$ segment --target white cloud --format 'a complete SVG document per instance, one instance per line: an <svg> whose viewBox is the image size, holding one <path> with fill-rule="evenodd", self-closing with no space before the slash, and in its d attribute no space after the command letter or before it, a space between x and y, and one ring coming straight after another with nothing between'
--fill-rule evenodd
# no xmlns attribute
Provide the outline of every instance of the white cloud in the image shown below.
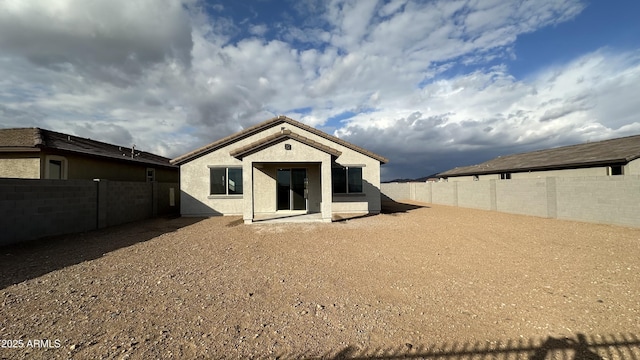
<svg viewBox="0 0 640 360"><path fill-rule="evenodd" d="M178 61L189 67L192 43L190 35L191 31L189 19L181 4L171 0L107 1L59 0L33 0L29 1L0 1L0 46L3 50L2 56L26 58L37 66L71 68L81 74L121 85L129 84L149 66L169 60Z"/></svg>
<svg viewBox="0 0 640 360"><path fill-rule="evenodd" d="M640 90L640 52L617 54L599 50L568 63L545 69L525 80L518 80L509 75L503 66L488 72L479 71L430 84L412 98L400 103L382 103L378 112L358 115L348 120L343 128L337 131L337 135L389 154L392 161L389 167L394 168L393 161L403 165L405 157L426 165L422 175L447 169L447 162L436 158L444 153L451 152L467 157L456 160L472 164L496 155L636 134L640 131L640 121L637 117L638 105L633 99Z"/></svg>
<svg viewBox="0 0 640 360"><path fill-rule="evenodd" d="M173 157L278 114L290 115L314 126L338 126L335 133L392 159L387 175L412 162L426 165L410 175L419 176L447 168L442 154L457 161L469 161L504 150L513 143L520 149L596 139L639 132L635 97L640 82L638 53L595 52L570 62L541 70L526 79L515 79L504 65L485 67L489 60L498 63L513 56L517 36L573 18L584 8L578 1L440 1L418 2L396 0L385 3L373 1L297 1L295 11L310 15L303 23L266 23L244 19L233 19L225 15L228 7L196 1L180 2L167 0L49 1L0 2L0 120L4 126L40 126L129 146L131 142L146 150ZM473 64L477 69L453 77L444 75L447 70L461 64ZM346 112L358 113L341 124L326 124L327 119Z"/></svg>
<svg viewBox="0 0 640 360"><path fill-rule="evenodd" d="M249 33L258 36L264 36L265 33L269 30L267 26L263 24L259 24L257 25L253 25L249 27Z"/></svg>

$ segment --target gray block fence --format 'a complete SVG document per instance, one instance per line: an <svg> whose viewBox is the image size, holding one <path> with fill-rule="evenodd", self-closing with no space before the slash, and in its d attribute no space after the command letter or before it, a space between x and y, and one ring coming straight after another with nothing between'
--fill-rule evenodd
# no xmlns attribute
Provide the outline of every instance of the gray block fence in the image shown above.
<svg viewBox="0 0 640 360"><path fill-rule="evenodd" d="M169 183L122 182L103 180L51 180L29 179L0 179L0 246L50 236L88 231L140 220L179 211L179 183Z"/></svg>
<svg viewBox="0 0 640 360"><path fill-rule="evenodd" d="M529 179L492 180L449 182L403 183L389 183L381 184L381 192L383 197L394 201L409 200L438 204L552 218L636 227L640 227L640 175L625 175L623 176L591 177L552 177Z"/></svg>

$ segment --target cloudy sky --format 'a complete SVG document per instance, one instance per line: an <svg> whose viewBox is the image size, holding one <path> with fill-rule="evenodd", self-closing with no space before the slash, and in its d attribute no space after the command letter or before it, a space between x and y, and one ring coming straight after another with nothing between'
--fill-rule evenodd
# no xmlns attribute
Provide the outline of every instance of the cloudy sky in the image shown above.
<svg viewBox="0 0 640 360"><path fill-rule="evenodd" d="M430 0L426 1L272 0L241 1L187 0L0 0L0 127L40 127L117 144L174 157L281 113L390 158L382 173L383 179L420 177L459 166L482 162L499 155L629 135L640 134L640 4L635 0L598 1L560 0Z"/></svg>

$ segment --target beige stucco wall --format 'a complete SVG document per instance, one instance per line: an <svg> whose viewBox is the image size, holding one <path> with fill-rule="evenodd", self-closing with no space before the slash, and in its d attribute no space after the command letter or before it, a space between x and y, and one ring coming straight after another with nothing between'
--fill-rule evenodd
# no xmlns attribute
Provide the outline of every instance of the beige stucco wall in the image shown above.
<svg viewBox="0 0 640 360"><path fill-rule="evenodd" d="M597 176L608 176L608 167L604 166L600 167L596 167L575 169L551 170L547 171L536 171L515 173L511 173L511 179L532 179L548 177L574 177ZM450 177L446 180L449 182L464 181L474 181L474 176L458 176L456 177ZM479 175L478 180L500 180L500 174L486 174L484 175ZM625 175L627 169L625 167ZM639 169L640 165L638 165Z"/></svg>
<svg viewBox="0 0 640 360"><path fill-rule="evenodd" d="M627 175L640 175L640 158L629 162L624 168L624 174Z"/></svg>
<svg viewBox="0 0 640 360"><path fill-rule="evenodd" d="M175 169L136 163L130 163L125 161L78 155L47 150L33 154L2 154L0 161L0 177L13 178L24 178L47 179L47 159L65 160L66 179L93 179L97 178L115 181L127 181L146 182L146 168L155 168L156 182L171 183L177 183L179 179L179 169Z"/></svg>
<svg viewBox="0 0 640 360"><path fill-rule="evenodd" d="M246 221L251 220L253 214L271 212L276 212L276 173L278 168L307 168L307 177L310 181L308 185L310 190L308 212L322 212L322 192L330 190L330 174L325 174L327 181L323 181L319 178L313 178L310 169L316 169L315 174L321 177L321 171L317 170L321 164L330 169L331 155L315 148L292 139L288 139L274 144L255 153L248 155L243 158L244 169L253 167L253 210L246 198L244 216ZM246 191L251 185L251 179L243 177L245 187L245 196L250 194ZM268 171L261 171L256 167L268 163ZM331 214L327 207L327 213L322 216L330 219ZM290 145L292 150L286 150L285 145ZM312 161L320 163L308 164Z"/></svg>
<svg viewBox="0 0 640 360"><path fill-rule="evenodd" d="M512 173L511 178L514 179L529 179L549 177L575 177L598 176L607 176L607 167L590 167L592 168L568 169L559 170L539 171L528 172L518 173Z"/></svg>
<svg viewBox="0 0 640 360"><path fill-rule="evenodd" d="M229 198L222 197L210 198L209 193L209 166L242 166L243 162L275 162L322 163L322 170L319 177L315 177L308 171L309 180L327 177L325 181L319 180L321 186L331 194L330 179L330 155L314 148L291 139L277 144L254 154L248 155L241 161L229 155L229 152L257 141L272 134L280 132L282 126L297 134L342 152L341 156L336 159L336 163L346 166L363 166L363 194L348 196L337 196L329 201L333 212L380 212L380 163L376 160L300 128L286 123L275 125L269 128L187 162L181 165L182 214L186 216L207 215L243 215L243 197ZM271 188L275 199L275 180L270 180L274 175L265 167L246 173L247 167L243 173L243 180L253 176L261 187ZM275 209L275 201L271 201L271 195L260 194L254 200L257 206L255 210L267 210L270 202ZM322 207L324 202L310 198L310 209L316 206ZM292 150L284 150L284 143L292 144ZM322 173L326 167L326 174Z"/></svg>
<svg viewBox="0 0 640 360"><path fill-rule="evenodd" d="M254 165L254 190L253 194L254 198L254 210L255 214L275 213L277 206L277 194L275 190L277 186L276 178L278 169L287 168L303 168L307 170L308 186L308 213L316 213L321 211L321 206L322 196L320 167L320 163L298 163L294 164L288 163L278 163L270 164L258 164Z"/></svg>
<svg viewBox="0 0 640 360"><path fill-rule="evenodd" d="M290 139L271 146L256 153L246 156L242 161L246 164L253 164L254 168L253 179L254 213L271 213L276 211L276 176L278 168L305 168L307 172L309 195L308 212L320 212L322 187L321 176L319 167L322 162L330 164L332 156L319 150L294 140ZM285 150L285 144L291 145L291 150Z"/></svg>
<svg viewBox="0 0 640 360"><path fill-rule="evenodd" d="M36 179L40 178L40 157L31 157L7 156L8 158L0 159L0 178L15 178Z"/></svg>
<svg viewBox="0 0 640 360"><path fill-rule="evenodd" d="M130 163L122 161L111 160L73 155L65 154L68 165L68 179L92 179L96 178L105 179L116 181L125 181L146 182L146 172L147 168L154 168L156 173L156 182L178 182L179 174L178 169L172 169L159 167L152 165Z"/></svg>

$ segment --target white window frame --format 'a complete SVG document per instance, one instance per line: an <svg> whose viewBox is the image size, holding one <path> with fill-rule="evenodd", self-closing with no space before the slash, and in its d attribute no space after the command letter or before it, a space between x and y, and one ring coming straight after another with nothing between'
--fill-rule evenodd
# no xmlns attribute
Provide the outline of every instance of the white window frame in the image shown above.
<svg viewBox="0 0 640 360"><path fill-rule="evenodd" d="M613 166L608 166L607 169L608 176L615 176L624 175L624 165L611 165ZM620 169L620 173L618 174L614 174L613 168L615 167Z"/></svg>
<svg viewBox="0 0 640 360"><path fill-rule="evenodd" d="M243 185L242 193L238 194L229 194L229 169L238 169L242 170L242 166L214 166L208 165L209 173L209 193L208 198L227 198L231 197L235 198L239 198L243 197L244 193L244 187ZM225 181L224 179L225 185L225 194L211 194L211 169L225 169ZM243 179L245 174L242 174Z"/></svg>
<svg viewBox="0 0 640 360"><path fill-rule="evenodd" d="M155 182L156 180L156 172L155 168L147 168L146 171L146 182ZM151 176L150 173L149 173L151 170Z"/></svg>
<svg viewBox="0 0 640 360"><path fill-rule="evenodd" d="M68 162L66 158L62 156L54 155L47 155L45 158L45 168L44 179L51 179L50 174L51 167L50 166L50 161L59 161L61 164L61 175L60 180L64 180L68 179Z"/></svg>
<svg viewBox="0 0 640 360"><path fill-rule="evenodd" d="M339 167L333 167L332 172L337 169L345 170L345 192L334 192L333 183L333 172L332 175L332 187L331 185L332 194L337 195L356 195L365 194L365 190L364 183L365 183L364 176L364 165L346 165ZM349 168L356 168L360 169L361 173L361 192L349 192Z"/></svg>

